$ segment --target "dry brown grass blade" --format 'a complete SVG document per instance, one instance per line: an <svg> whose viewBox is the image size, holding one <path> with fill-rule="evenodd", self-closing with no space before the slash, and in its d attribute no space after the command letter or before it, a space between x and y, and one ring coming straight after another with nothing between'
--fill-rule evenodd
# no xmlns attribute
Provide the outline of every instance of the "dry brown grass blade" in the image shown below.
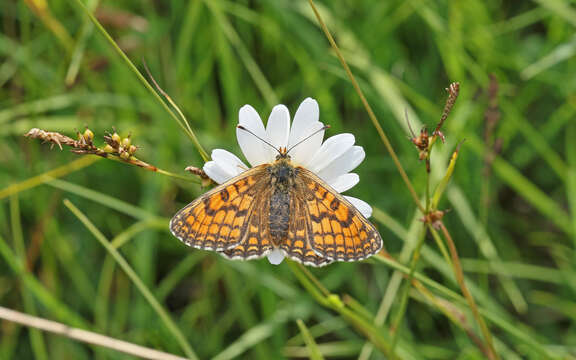
<svg viewBox="0 0 576 360"><path fill-rule="evenodd" d="M23 325L30 328L38 329L55 334L67 337L71 339L106 348L146 359L163 360L186 360L186 358L160 351L148 348L93 332L71 327L61 323L30 315L0 306L0 318L9 321Z"/></svg>

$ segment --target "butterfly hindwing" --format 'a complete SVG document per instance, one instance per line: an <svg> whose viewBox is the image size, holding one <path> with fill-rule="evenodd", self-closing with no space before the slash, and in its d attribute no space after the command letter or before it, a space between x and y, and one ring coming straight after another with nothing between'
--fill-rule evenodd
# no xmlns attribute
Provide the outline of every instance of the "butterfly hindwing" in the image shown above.
<svg viewBox="0 0 576 360"><path fill-rule="evenodd" d="M245 230L245 234L237 245L227 250L221 252L222 255L230 259L241 259L246 260L259 258L264 256L272 250L273 246L270 240L270 230L268 218L270 203L270 197L271 187L261 187L261 190L257 193L252 206L253 210L250 213L247 221L248 225Z"/></svg>
<svg viewBox="0 0 576 360"><path fill-rule="evenodd" d="M302 202L297 194L291 197L291 214L287 239L279 246L287 256L296 261L304 264L318 267L330 264L332 261L320 255L311 248L309 240L310 230L305 207L306 203Z"/></svg>
<svg viewBox="0 0 576 360"><path fill-rule="evenodd" d="M382 244L382 239L374 227L352 204L313 173L299 166L299 181L296 192L300 194L300 202L304 203L309 230L308 238L311 248L328 259L338 261L358 261L366 258L380 251Z"/></svg>
<svg viewBox="0 0 576 360"><path fill-rule="evenodd" d="M173 217L170 223L170 229L173 235L188 245L196 248L208 250L223 251L233 248L240 244L250 229L250 219L255 210L259 190L265 185L266 164L251 169L211 190L182 209Z"/></svg>

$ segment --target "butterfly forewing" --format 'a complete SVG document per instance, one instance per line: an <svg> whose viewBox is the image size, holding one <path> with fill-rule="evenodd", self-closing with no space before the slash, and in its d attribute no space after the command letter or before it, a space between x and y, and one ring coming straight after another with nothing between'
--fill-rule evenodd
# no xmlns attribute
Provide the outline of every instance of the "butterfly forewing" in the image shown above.
<svg viewBox="0 0 576 360"><path fill-rule="evenodd" d="M382 239L374 227L352 204L313 173L308 170L299 167L297 188L296 192L306 211L305 218L308 223L309 233L308 237L311 248L328 259L338 261L356 261L364 259L380 251L382 244Z"/></svg>
<svg viewBox="0 0 576 360"><path fill-rule="evenodd" d="M262 165L249 170L225 183L214 188L179 211L172 219L170 223L170 229L173 235L188 245L197 248L208 250L225 251L239 245L253 229L250 219L257 210L258 194L265 184L266 165Z"/></svg>

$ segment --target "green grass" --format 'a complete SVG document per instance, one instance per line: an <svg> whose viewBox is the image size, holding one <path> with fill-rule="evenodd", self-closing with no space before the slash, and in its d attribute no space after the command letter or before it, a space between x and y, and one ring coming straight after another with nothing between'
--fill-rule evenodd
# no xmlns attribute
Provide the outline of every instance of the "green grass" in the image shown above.
<svg viewBox="0 0 576 360"><path fill-rule="evenodd" d="M49 8L36 7L37 1L11 2L3 7L0 24L0 306L184 357L269 359L283 357L385 359L483 359L491 337L495 354L502 359L576 358L576 161L575 2L566 0L433 2L427 1L324 1L316 4L375 115L371 119L307 1L182 1L162 2L60 1L49 1ZM332 126L327 135L351 131L368 156L357 170L362 181L348 193L368 201L375 209L372 219L382 234L388 254L360 263L337 263L321 269L305 268L286 261L276 268L265 261L231 262L213 253L187 248L168 232L167 221L178 209L205 191L183 168L202 165L212 148L222 148L241 154L234 138L239 107L251 103L265 119L273 105L284 102L293 114L301 100L309 96L319 101L322 121ZM131 356L3 320L0 326L0 358L127 359ZM86 126L94 131L97 146L112 127L141 147L136 156L162 169L194 181L186 181L115 161L82 157L21 136L33 126L74 136ZM430 178L409 139L405 113L416 132L425 124L432 130L440 118L450 82L460 82L460 95L442 130L448 139L433 146ZM447 232L423 225L416 201L449 210L442 219ZM149 85L142 60L191 125L188 131L178 110ZM395 165L375 125L381 126L399 160ZM400 164L417 195L414 200L396 165ZM460 262L468 298L457 282ZM457 144L464 140L455 163L448 164ZM487 123L496 113L500 118L487 135ZM489 92L492 74L497 81L497 91ZM453 239L459 256L452 253L448 239ZM485 165L496 143L499 152ZM94 23L85 12L95 11Z"/></svg>

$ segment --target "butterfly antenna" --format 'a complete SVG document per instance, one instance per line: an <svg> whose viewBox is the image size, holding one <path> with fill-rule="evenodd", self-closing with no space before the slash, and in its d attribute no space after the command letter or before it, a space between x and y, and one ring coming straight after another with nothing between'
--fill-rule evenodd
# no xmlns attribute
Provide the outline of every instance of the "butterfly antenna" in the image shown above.
<svg viewBox="0 0 576 360"><path fill-rule="evenodd" d="M300 141L294 145L290 147L287 151L287 153L288 153L297 146L309 139L318 133L327 129L330 128L330 125L324 125L324 126L310 135Z"/></svg>
<svg viewBox="0 0 576 360"><path fill-rule="evenodd" d="M282 154L282 152L273 145L267 141L260 137L250 130L241 125L238 125L237 128L245 131L251 134L264 143L268 145L278 152L281 156Z"/></svg>

